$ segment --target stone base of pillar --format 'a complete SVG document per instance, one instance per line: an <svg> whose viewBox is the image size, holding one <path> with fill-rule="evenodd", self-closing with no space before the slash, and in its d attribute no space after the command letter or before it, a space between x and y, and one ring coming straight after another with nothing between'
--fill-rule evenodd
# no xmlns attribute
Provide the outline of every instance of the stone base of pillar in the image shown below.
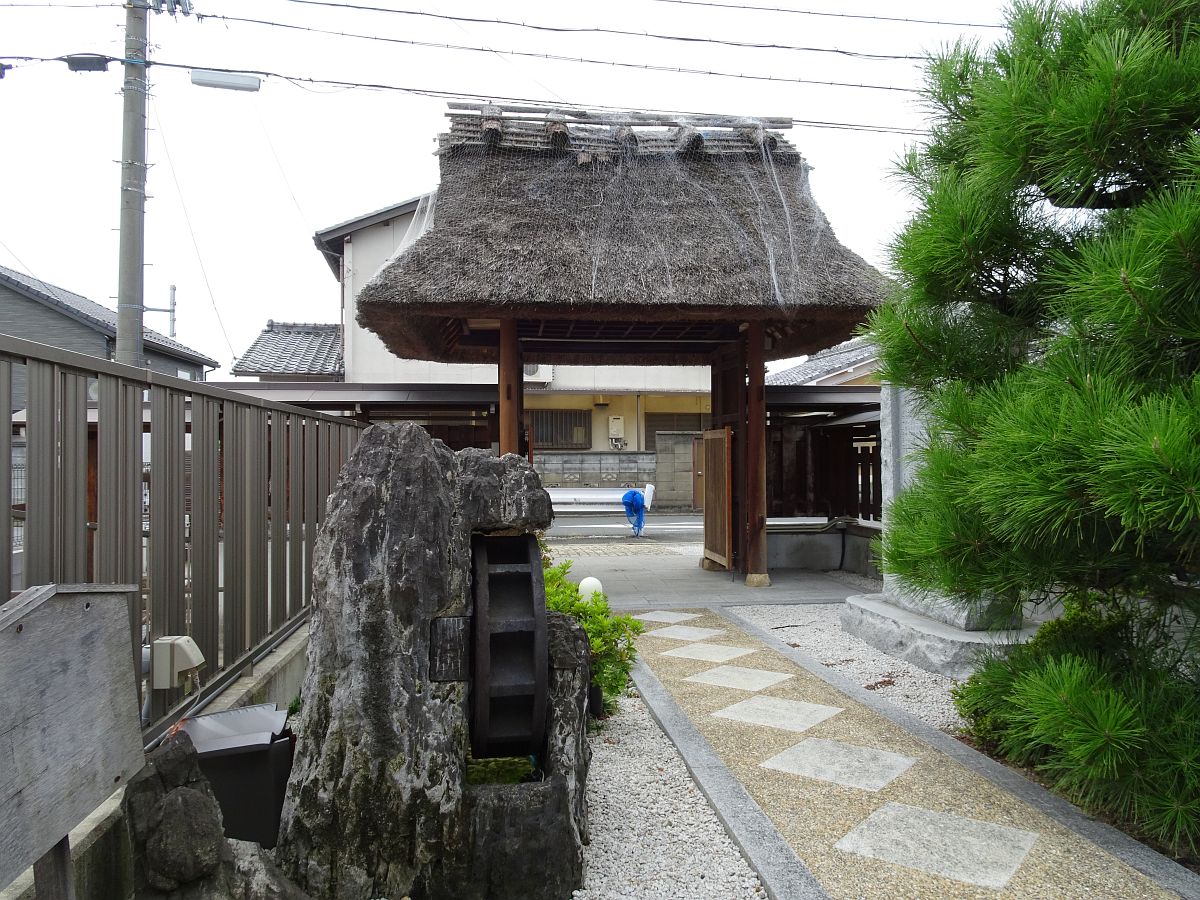
<svg viewBox="0 0 1200 900"><path fill-rule="evenodd" d="M715 561L706 557L702 557L699 564L701 568L707 571L726 571L726 567Z"/></svg>
<svg viewBox="0 0 1200 900"><path fill-rule="evenodd" d="M769 575L765 573L748 573L745 578L745 586L750 587L769 587L771 583Z"/></svg>
<svg viewBox="0 0 1200 900"><path fill-rule="evenodd" d="M925 670L963 680L974 672L980 659L987 654L1007 650L1016 644L1029 640L1037 630L1037 625L992 631L967 630L893 605L885 594L849 596L838 612L843 631L888 654L907 661Z"/></svg>

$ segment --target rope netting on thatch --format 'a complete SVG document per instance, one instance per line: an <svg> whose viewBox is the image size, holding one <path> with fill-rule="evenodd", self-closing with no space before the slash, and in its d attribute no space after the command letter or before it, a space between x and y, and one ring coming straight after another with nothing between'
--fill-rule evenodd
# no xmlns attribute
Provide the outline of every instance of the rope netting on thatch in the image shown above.
<svg viewBox="0 0 1200 900"><path fill-rule="evenodd" d="M509 119L486 112L457 116L440 142L441 183L435 198L424 202L423 224L358 296L359 319L400 355L466 360L488 358L456 343L450 319L472 317L645 321L766 319L779 324L776 357L841 340L881 297L882 277L839 242L809 190L808 167L792 145L757 121L735 121L718 128L679 123L670 128L642 128L625 123L603 126Z"/></svg>

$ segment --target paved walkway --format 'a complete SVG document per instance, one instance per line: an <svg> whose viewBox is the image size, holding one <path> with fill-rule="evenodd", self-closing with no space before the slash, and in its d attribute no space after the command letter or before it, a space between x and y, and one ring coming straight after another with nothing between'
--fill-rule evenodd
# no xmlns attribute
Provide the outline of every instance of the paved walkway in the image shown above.
<svg viewBox="0 0 1200 900"><path fill-rule="evenodd" d="M749 590L726 575L700 570L696 545L658 545L658 550L616 543L593 545L552 545L556 559L573 558L572 574L600 577L614 607L635 611L648 628L638 642L637 687L773 897L919 898L1012 897L1200 897L1200 878L1054 797L1020 775L922 723L738 617L738 604L838 602L856 591L831 577L808 573L772 573L773 588Z"/></svg>

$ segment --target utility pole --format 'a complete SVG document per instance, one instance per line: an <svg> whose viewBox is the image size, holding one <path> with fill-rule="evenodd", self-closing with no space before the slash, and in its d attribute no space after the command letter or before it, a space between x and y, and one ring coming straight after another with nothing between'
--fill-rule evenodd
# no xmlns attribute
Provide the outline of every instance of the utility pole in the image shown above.
<svg viewBox="0 0 1200 900"><path fill-rule="evenodd" d="M146 167L146 113L148 97L148 45L147 6L144 0L126 0L126 31L124 60L119 263L116 344L116 362L142 368L143 342L144 234Z"/></svg>

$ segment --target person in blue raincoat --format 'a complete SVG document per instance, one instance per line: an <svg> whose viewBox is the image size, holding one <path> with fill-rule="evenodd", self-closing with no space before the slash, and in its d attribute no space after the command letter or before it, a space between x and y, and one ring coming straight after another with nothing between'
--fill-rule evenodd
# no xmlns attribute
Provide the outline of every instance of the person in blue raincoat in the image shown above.
<svg viewBox="0 0 1200 900"><path fill-rule="evenodd" d="M627 518L632 527L634 537L640 536L644 527L645 513L645 501L642 491L635 489L629 489L622 495L622 502Z"/></svg>

